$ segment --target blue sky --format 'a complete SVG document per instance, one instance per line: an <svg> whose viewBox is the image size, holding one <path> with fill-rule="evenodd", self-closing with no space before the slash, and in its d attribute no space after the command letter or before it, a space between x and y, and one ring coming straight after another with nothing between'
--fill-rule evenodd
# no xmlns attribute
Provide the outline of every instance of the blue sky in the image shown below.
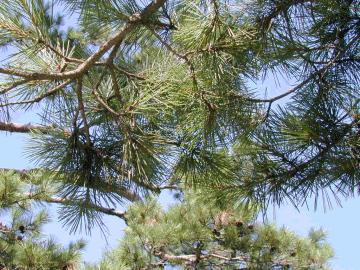
<svg viewBox="0 0 360 270"><path fill-rule="evenodd" d="M306 235L311 227L319 228L322 227L328 232L328 239L335 250L336 256L332 263L333 270L356 270L360 269L360 263L358 251L358 243L360 243L360 217L356 214L360 207L360 197L342 200L342 207L334 204L334 208L324 212L322 206L318 207L317 211L305 207L301 207L299 212L291 206L285 205L280 208L273 211L269 211L269 219L275 222L280 226L285 226L301 235ZM52 206L51 210L53 221L45 227L45 233L52 236L57 240L65 244L81 238L86 240L88 244L84 256L84 261L93 262L97 261L105 250L115 247L122 235L124 227L124 222L114 217L105 217L105 222L109 226L109 234L106 240L99 230L95 230L90 237L82 234L70 235L56 221L56 208ZM0 168L19 168L17 169L30 168L32 165L24 158L23 150L26 143L26 135L0 132ZM258 88L259 93L265 93L265 89L270 96L280 93L288 87L289 83L281 77L280 81L280 85L276 85L274 78L269 78L265 83L253 85ZM26 117L20 113L15 113L12 121L25 123L34 121L34 117ZM162 194L161 201L165 204L169 204L172 197L168 194ZM7 53L0 50L0 60ZM67 24L73 23L73 20L68 20Z"/></svg>

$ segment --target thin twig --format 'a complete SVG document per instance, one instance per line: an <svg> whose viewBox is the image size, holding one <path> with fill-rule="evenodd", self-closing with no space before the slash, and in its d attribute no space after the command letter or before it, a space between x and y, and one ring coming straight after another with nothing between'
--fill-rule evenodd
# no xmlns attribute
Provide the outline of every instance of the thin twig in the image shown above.
<svg viewBox="0 0 360 270"><path fill-rule="evenodd" d="M115 95L119 102L123 101L122 100L121 93L120 94L120 89L116 76L114 69L114 65L113 64L109 66L110 73L114 89Z"/></svg>
<svg viewBox="0 0 360 270"><path fill-rule="evenodd" d="M134 78L140 80L146 80L146 78L142 76L132 73L121 68L115 65L113 67L118 71L122 73L129 78Z"/></svg>
<svg viewBox="0 0 360 270"><path fill-rule="evenodd" d="M57 93L59 91L72 82L72 80L70 80L63 82L64 83L58 85L52 89L41 94L32 99L19 101L15 102L11 102L2 104L0 104L0 107L4 107L16 105L30 104L37 103L44 99L45 98Z"/></svg>
<svg viewBox="0 0 360 270"><path fill-rule="evenodd" d="M24 80L20 80L15 82L11 85L7 87L0 90L0 94L4 94L19 86L24 84L30 81L31 80L25 79Z"/></svg>
<svg viewBox="0 0 360 270"><path fill-rule="evenodd" d="M107 208L96 204L87 202L85 203L82 201L74 199L57 197L53 196L44 196L44 194L24 193L23 195L29 199L51 203L67 205L75 205L84 206L88 208L90 208L102 213L118 217L122 219L125 219L126 212L111 208Z"/></svg>
<svg viewBox="0 0 360 270"><path fill-rule="evenodd" d="M81 115L83 121L85 134L86 138L86 144L89 148L91 146L90 129L90 127L88 123L86 114L85 109L82 92L82 88L83 86L82 82L82 78L77 79L76 92L78 100L78 105L79 111Z"/></svg>

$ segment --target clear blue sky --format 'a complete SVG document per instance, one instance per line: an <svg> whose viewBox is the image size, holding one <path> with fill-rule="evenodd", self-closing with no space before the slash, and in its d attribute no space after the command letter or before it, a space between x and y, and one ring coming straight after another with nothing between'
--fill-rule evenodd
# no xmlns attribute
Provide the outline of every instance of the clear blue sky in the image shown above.
<svg viewBox="0 0 360 270"><path fill-rule="evenodd" d="M321 227L328 231L328 238L336 253L336 257L332 264L334 270L356 270L360 269L360 262L358 248L360 241L360 218L357 212L360 208L360 198L358 197L343 201L343 207L335 205L333 210L329 210L325 213L320 206L315 213L312 209L300 208L300 213L291 206L284 206L274 212L276 218L273 218L273 213L269 212L269 218L273 220L280 226L285 226L301 235L306 235L311 227L319 228ZM51 208L53 221L45 227L45 232L64 244L74 241L81 238L86 240L88 244L84 256L84 261L93 262L97 261L105 250L116 246L124 228L124 223L120 220L114 217L105 217L105 222L109 228L109 234L106 241L98 229L94 231L91 237L79 234L75 235L69 235L56 221L56 208ZM26 135L0 132L0 168L31 168L32 165L24 158L23 149L26 142ZM265 93L265 85L270 97L280 91L286 89L288 83L284 80L280 79L282 85L275 85L275 80L271 78L261 85L256 85L260 93ZM20 113L15 113L12 121L25 123L34 121L34 117L26 117ZM161 196L161 201L165 204L171 203L171 197L168 193ZM74 20L67 20L67 25L74 24ZM0 51L0 59L4 57L4 51Z"/></svg>

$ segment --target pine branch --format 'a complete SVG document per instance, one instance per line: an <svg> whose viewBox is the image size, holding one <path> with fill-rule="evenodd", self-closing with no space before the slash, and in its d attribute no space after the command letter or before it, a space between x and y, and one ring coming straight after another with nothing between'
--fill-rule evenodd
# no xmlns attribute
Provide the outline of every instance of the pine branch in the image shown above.
<svg viewBox="0 0 360 270"><path fill-rule="evenodd" d="M65 62L81 64L85 61L84 60L76 58L71 57L67 57L67 56L63 54L55 48L50 44L43 40L37 40L37 42L44 45L44 47L48 49L54 53L59 57L65 61ZM97 62L93 65L102 65L105 63L99 62Z"/></svg>
<svg viewBox="0 0 360 270"><path fill-rule="evenodd" d="M10 91L15 88L24 84L25 84L31 80L27 79L23 79L25 80L20 80L15 82L9 86L5 88L3 88L0 90L0 94L4 94Z"/></svg>
<svg viewBox="0 0 360 270"><path fill-rule="evenodd" d="M122 98L121 96L119 84L117 80L116 74L114 68L114 64L112 63L109 67L111 78L114 90L115 95L117 99L120 103L122 102Z"/></svg>
<svg viewBox="0 0 360 270"><path fill-rule="evenodd" d="M84 126L84 128L86 139L86 144L90 149L91 145L90 128L89 124L88 123L86 114L85 109L83 98L83 92L82 94L83 88L83 83L82 79L84 78L80 77L82 78L78 78L76 86L76 93L78 101L78 108L81 115Z"/></svg>
<svg viewBox="0 0 360 270"><path fill-rule="evenodd" d="M98 93L98 89L100 86L102 81L105 76L105 70L104 70L101 75L99 79L95 85L92 90L92 93L101 106L117 118L120 116L120 113L118 113L112 109L102 97L101 98L99 91ZM115 91L115 95L119 96L120 94L120 92L116 81L116 87L114 84ZM116 80L116 77L112 79ZM112 75L112 77L114 76L116 75Z"/></svg>
<svg viewBox="0 0 360 270"><path fill-rule="evenodd" d="M221 262L216 263L221 266L226 265L231 262L232 263L241 263L245 264L250 263L254 263L260 266L258 260L254 259L249 256L228 257L214 253L204 254L198 256L195 254L190 254L174 255L166 253L157 252L154 255L160 258L160 261L156 263L150 265L164 265L168 262L177 264L180 260L186 263L184 264L195 265L202 261L210 260L215 258ZM279 267L284 267L285 265L289 265L290 261L279 258L279 259L273 261L271 265L275 265ZM309 263L304 263L303 266L305 267L309 267ZM240 269L248 269L247 267ZM214 263L216 262L211 262Z"/></svg>
<svg viewBox="0 0 360 270"><path fill-rule="evenodd" d="M163 261L175 262L180 261L184 261L190 263L196 263L200 260L205 260L214 258L217 259L224 261L231 262L229 261L236 262L234 261L241 262L249 262L250 260L244 256L232 257L228 257L216 254L217 253L212 253L204 255L199 256L195 254L174 255L165 253L156 253L155 255L160 257Z"/></svg>
<svg viewBox="0 0 360 270"><path fill-rule="evenodd" d="M290 179L296 175L299 174L314 163L320 160L334 148L340 141L344 139L345 136L347 136L353 126L356 122L356 121L353 122L345 126L343 133L338 135L339 136L334 139L334 141L327 145L323 148L314 156L312 158L297 166L293 169L276 175L277 177L279 176L283 177L284 176L288 176L289 178ZM295 191L299 186L293 188ZM267 177L268 180L271 177Z"/></svg>
<svg viewBox="0 0 360 270"><path fill-rule="evenodd" d="M0 73L7 75L10 75L20 77L31 80L57 80L72 79L76 79L80 76L88 71L107 51L113 47L121 43L130 32L136 28L138 24L146 21L146 19L159 9L167 0L154 0L140 13L133 14L129 19L127 24L113 37L103 44L94 54L89 57L74 70L65 72L55 73L28 72L10 68L4 68L0 67Z"/></svg>
<svg viewBox="0 0 360 270"><path fill-rule="evenodd" d="M43 194L25 193L23 195L29 199L40 201L45 201L43 202L58 204L67 205L71 205L80 206L95 210L102 213L109 215L118 217L124 220L127 218L125 218L126 212L111 208L107 208L93 203L85 202L77 200L65 198L57 197L44 196Z"/></svg>
<svg viewBox="0 0 360 270"><path fill-rule="evenodd" d="M101 185L98 185L97 188L99 191L113 193L118 195L132 202L142 201L142 198L135 192L122 186L120 186L115 183L106 182L102 182ZM56 174L57 172L53 171L51 172L47 170L40 168L36 168L24 170L14 169L4 168L0 168L0 172L3 171L9 171L14 172L18 174L22 177L30 177L30 174L33 173L41 172L46 173L52 173ZM76 183L71 183L74 185L78 184L75 182ZM81 183L77 185L81 186Z"/></svg>
<svg viewBox="0 0 360 270"><path fill-rule="evenodd" d="M315 0L290 0L292 1L287 1L279 2L279 3L267 16L263 18L262 25L264 28L264 30L269 31L272 25L272 20L273 20L278 16L283 13L286 13L291 6L295 6L300 4L311 3L315 2Z"/></svg>
<svg viewBox="0 0 360 270"><path fill-rule="evenodd" d="M165 189L170 190L182 190L182 188L177 185L173 184L169 184L171 185L162 185L158 187L160 190L167 190Z"/></svg>
<svg viewBox="0 0 360 270"><path fill-rule="evenodd" d="M4 107L16 105L32 104L37 103L41 101L45 98L55 94L62 89L68 85L72 82L72 80L68 80L47 91L42 94L39 95L34 98L28 100L24 100L15 102L11 102L0 104L0 107Z"/></svg>
<svg viewBox="0 0 360 270"><path fill-rule="evenodd" d="M34 125L29 123L27 124L23 124L7 122L1 122L0 120L0 131L4 131L22 133L28 133L34 131L39 131L43 133L47 133L52 129L55 127L39 125Z"/></svg>
<svg viewBox="0 0 360 270"><path fill-rule="evenodd" d="M189 62L189 60L186 55L182 54L178 52L169 44L157 33L154 29L148 28L155 37L159 40L161 44L173 54L179 58L185 61L185 62Z"/></svg>
<svg viewBox="0 0 360 270"><path fill-rule="evenodd" d="M193 64L187 56L188 55L182 54L180 53L169 44L154 30L150 28L149 29L155 37L159 40L161 44L165 47L174 55L185 62L189 69L191 79L192 79L194 89L198 91L198 84L195 71L195 68ZM205 97L203 92L202 91L200 96L211 112L214 108L213 105L207 101Z"/></svg>
<svg viewBox="0 0 360 270"><path fill-rule="evenodd" d="M335 64L336 64L338 59L342 57L346 52L346 49L337 53L337 55L323 67L319 69L306 78L306 79L296 86L292 88L277 96L271 97L273 98L264 99L252 98L248 98L241 96L238 95L234 93L231 94L232 97L237 97L245 100L246 101L257 103L269 103L270 105L276 101L277 101L289 95L294 93L299 90L306 85L319 76L321 77L328 70ZM347 46L346 48L350 48L355 42L357 42L360 35L357 35Z"/></svg>
<svg viewBox="0 0 360 270"><path fill-rule="evenodd" d="M115 65L113 67L118 71L120 72L129 78L134 78L142 81L147 79L145 78L147 77L140 76L140 75L129 72Z"/></svg>

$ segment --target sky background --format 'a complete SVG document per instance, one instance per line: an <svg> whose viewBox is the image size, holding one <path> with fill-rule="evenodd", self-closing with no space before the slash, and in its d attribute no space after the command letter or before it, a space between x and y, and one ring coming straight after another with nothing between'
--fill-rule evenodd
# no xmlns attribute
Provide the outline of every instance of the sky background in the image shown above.
<svg viewBox="0 0 360 270"><path fill-rule="evenodd" d="M328 239L335 251L336 256L332 263L333 270L360 270L360 262L358 246L360 242L360 219L359 215L360 205L360 197L342 200L342 207L335 204L333 209L328 209L325 213L321 203L316 211L312 208L300 207L298 212L293 206L285 205L280 208L271 209L268 213L269 220L274 222L279 226L285 226L299 234L306 236L311 228L324 228L328 233ZM82 234L71 235L57 222L56 207L51 207L51 215L54 221L45 226L44 230L45 234L54 238L63 244L67 244L78 239L83 239L87 241L87 247L84 253L84 261L91 262L95 262L99 260L104 251L114 248L123 234L124 222L115 217L104 217L104 222L108 225L109 233L106 239L99 230L95 229L90 237ZM0 168L6 168L27 169L33 167L24 156L24 147L26 143L27 134L13 134L0 131ZM291 83L283 78L279 78L279 84L274 78L270 77L264 82L260 83L256 83L252 86L257 89L258 93L267 93L268 97L281 93L288 88ZM19 112L14 112L12 121L16 122L25 123L36 121L34 115L26 116ZM171 196L168 192L161 195L160 199L164 206L171 204L172 200ZM70 25L75 26L76 22L74 18L69 18L66 22L65 28ZM0 50L0 66L2 61L9 52L4 50ZM57 8L55 12L59 12L62 8Z"/></svg>

